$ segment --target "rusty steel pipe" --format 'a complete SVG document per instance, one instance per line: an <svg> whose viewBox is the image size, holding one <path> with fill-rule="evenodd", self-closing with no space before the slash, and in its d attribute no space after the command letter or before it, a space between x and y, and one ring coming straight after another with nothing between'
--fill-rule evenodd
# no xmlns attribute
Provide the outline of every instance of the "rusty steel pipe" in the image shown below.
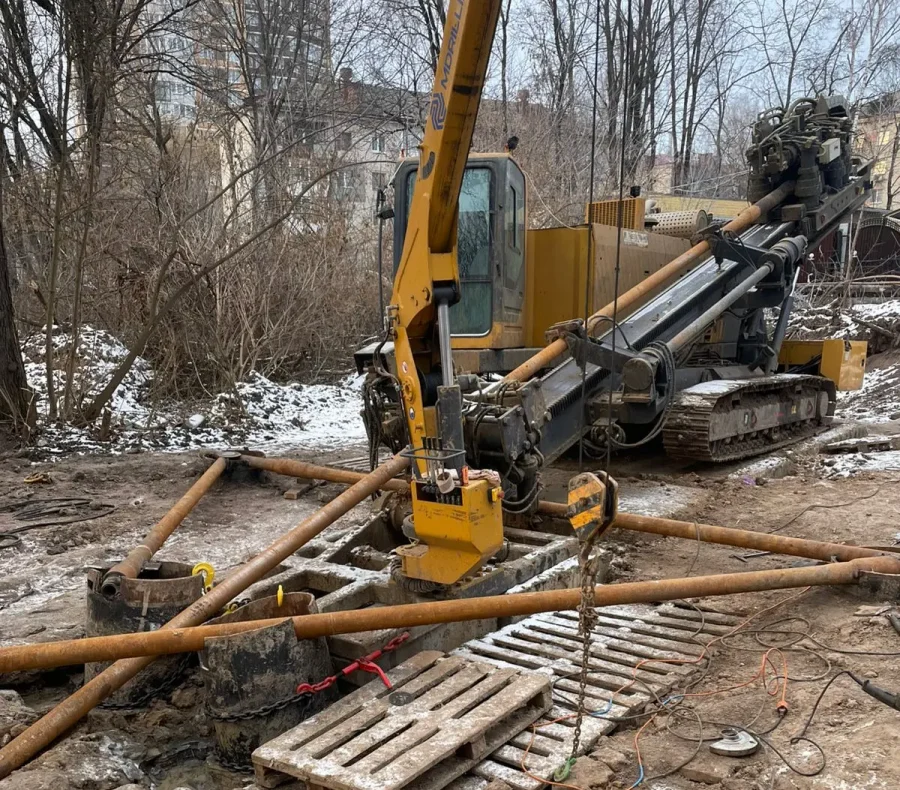
<svg viewBox="0 0 900 790"><path fill-rule="evenodd" d="M208 593L171 620L162 628L177 634L177 629L198 625L217 614L234 597L271 570L367 497L381 489L389 480L408 467L408 460L397 455L357 482L278 539L262 552L230 573ZM89 711L153 661L152 654L117 662L88 682L0 750L0 779L4 778L67 731Z"/></svg>
<svg viewBox="0 0 900 790"><path fill-rule="evenodd" d="M847 561L860 558L883 556L884 552L873 549L770 534L656 517L642 516L619 512L612 526L616 528L742 548L765 551L823 561ZM320 479L341 483L356 482L364 477L363 473L284 459L268 459L242 455L243 460L258 468L289 476L297 476L309 479ZM566 519L566 504L542 500L538 502L537 513L555 518ZM403 480L392 480L389 487L393 490L405 490L409 487Z"/></svg>
<svg viewBox="0 0 900 790"><path fill-rule="evenodd" d="M835 560L843 562L858 559L885 556L884 552L874 549L771 534L656 517L643 516L619 512L611 527L633 531L756 550L829 562ZM542 501L538 510L542 514L562 519L566 519L566 504Z"/></svg>
<svg viewBox="0 0 900 790"><path fill-rule="evenodd" d="M227 460L221 457L216 459L202 475L150 531L139 546L130 551L126 557L108 570L101 585L101 593L112 596L119 591L119 577L137 578L144 564L152 558L174 531L183 521L226 469Z"/></svg>
<svg viewBox="0 0 900 790"><path fill-rule="evenodd" d="M286 476L303 479L317 480L352 485L363 478L366 474L351 470L312 464L297 460L281 458L271 458L248 455L241 455L240 460L252 468ZM400 479L391 479L386 482L381 489L397 491L410 489L408 483Z"/></svg>
<svg viewBox="0 0 900 790"><path fill-rule="evenodd" d="M383 629L402 628L493 618L515 617L543 612L575 609L580 604L581 588L574 588L466 599L457 599L291 617L297 638L314 638ZM853 583L863 571L900 575L900 559L884 556L816 566L596 586L595 605L599 607L802 587ZM207 638L224 636L280 624L286 617L183 628L166 627L162 630L4 648L0 649L0 672L48 668L82 662L119 660L127 657L130 662L149 662L149 656L201 650Z"/></svg>
<svg viewBox="0 0 900 790"><path fill-rule="evenodd" d="M710 252L711 248L707 241L701 241L643 280L638 284L589 317L587 323L587 333L592 336L602 322L615 314L620 318L635 308L656 289L684 273L688 267ZM749 206L723 227L723 231L741 233L792 194L794 182L788 181L756 203ZM558 338L504 377L502 382L527 381L541 369L550 365L569 349L564 339Z"/></svg>

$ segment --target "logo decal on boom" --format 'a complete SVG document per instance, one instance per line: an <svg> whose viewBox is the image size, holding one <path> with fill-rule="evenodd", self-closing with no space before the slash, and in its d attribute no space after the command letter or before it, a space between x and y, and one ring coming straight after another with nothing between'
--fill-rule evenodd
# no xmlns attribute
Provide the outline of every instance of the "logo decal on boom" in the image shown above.
<svg viewBox="0 0 900 790"><path fill-rule="evenodd" d="M435 130L439 131L443 129L446 119L447 109L444 95L449 83L459 35L462 13L465 0L457 0L456 8L452 15L455 21L444 44L446 48L441 66L442 78L439 83L440 89L433 92L430 111L432 124Z"/></svg>
<svg viewBox="0 0 900 790"><path fill-rule="evenodd" d="M432 97L431 108L430 110L433 127L438 131L442 130L446 119L446 108L443 93L435 91Z"/></svg>

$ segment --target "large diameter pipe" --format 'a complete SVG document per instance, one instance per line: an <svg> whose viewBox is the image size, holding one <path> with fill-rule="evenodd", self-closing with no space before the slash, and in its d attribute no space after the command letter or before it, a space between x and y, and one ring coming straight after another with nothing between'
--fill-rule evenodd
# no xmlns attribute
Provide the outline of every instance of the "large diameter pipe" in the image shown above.
<svg viewBox="0 0 900 790"><path fill-rule="evenodd" d="M663 536L674 537L767 552L828 562L835 560L843 562L866 558L883 557L885 553L874 549L784 536L738 529L629 514L619 513L612 527Z"/></svg>
<svg viewBox="0 0 900 790"><path fill-rule="evenodd" d="M862 547L790 537L663 518L637 515L619 512L612 527L669 537L680 538L824 561L847 561L860 558L883 556L883 552ZM363 473L283 459L242 456L242 460L259 468L286 475L341 483L356 482L364 477ZM543 500L538 502L537 513L554 518L567 519L567 508L565 504ZM394 479L385 487L394 490L405 490L409 487L404 481Z"/></svg>
<svg viewBox="0 0 900 790"><path fill-rule="evenodd" d="M162 627L169 633L177 633L177 629L199 625L218 613L229 601L263 576L367 497L375 493L408 466L408 460L397 455L378 467L277 540L261 553L230 573L208 593ZM153 661L152 654L117 662L96 676L0 750L0 779L4 778L67 731L87 713Z"/></svg>
<svg viewBox="0 0 900 790"><path fill-rule="evenodd" d="M684 272L712 250L708 241L701 241L643 280L638 284L589 317L587 324L588 334L593 335L601 324L615 315L619 317L631 311L653 292ZM724 232L742 233L793 193L794 181L788 181L756 203L749 206L722 228ZM569 349L564 339L558 338L503 378L503 382L526 381L543 368L549 366Z"/></svg>
<svg viewBox="0 0 900 790"><path fill-rule="evenodd" d="M120 577L137 578L144 564L154 556L174 531L178 527L225 470L227 463L226 459L220 457L216 460L152 529L141 544L128 553L126 557L108 570L100 589L104 594L113 595L118 591Z"/></svg>
<svg viewBox="0 0 900 790"><path fill-rule="evenodd" d="M406 628L455 622L523 616L543 612L575 609L580 603L582 590L575 588L466 599L458 599L298 616L291 618L297 638L315 638L385 629ZM800 587L854 583L863 571L900 575L900 559L883 556L826 565L595 586L594 600L597 607L725 595ZM288 618L270 619L185 628L167 628L157 631L99 637L0 649L0 671L46 668L82 662L119 660L128 656L131 662L151 660L138 657L202 650L205 639L224 636L276 625Z"/></svg>

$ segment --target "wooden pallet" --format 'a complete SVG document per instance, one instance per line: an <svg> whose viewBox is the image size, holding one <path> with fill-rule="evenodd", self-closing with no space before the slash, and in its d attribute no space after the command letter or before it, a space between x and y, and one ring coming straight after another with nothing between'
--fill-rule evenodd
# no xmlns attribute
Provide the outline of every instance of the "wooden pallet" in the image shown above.
<svg viewBox="0 0 900 790"><path fill-rule="evenodd" d="M516 735L450 785L446 790L482 790L491 780L501 780L515 790L538 790L546 783L529 776L522 768L523 760L529 774L548 779L571 752L578 695L582 648L576 612L564 612L534 615L480 639L470 641L452 654L495 663L502 667L542 671L553 677L553 704L546 719L560 720L549 726L538 725ZM669 603L660 606L634 605L598 608L598 620L592 636L586 698L588 707L604 716L620 718L638 713L657 696L663 698L701 668L701 664L648 663L634 670L645 659L663 658L690 661L699 657L704 643L731 630L740 621L735 616ZM609 719L590 715L583 718L579 755L592 750L602 736L611 732L618 725ZM617 691L631 680L633 671L640 682L622 691Z"/></svg>
<svg viewBox="0 0 900 790"><path fill-rule="evenodd" d="M825 446L823 451L831 454L877 452L885 452L895 450L900 450L900 436L872 436L861 438L852 438L831 443Z"/></svg>
<svg viewBox="0 0 900 790"><path fill-rule="evenodd" d="M322 712L257 749L252 756L258 785L269 788L292 777L306 781L308 789L329 788L336 790L440 790L548 711L551 705L550 680L545 674L523 672L521 668L507 668L461 656L449 656L437 651L421 652L388 673L393 689L387 689L377 678Z"/></svg>

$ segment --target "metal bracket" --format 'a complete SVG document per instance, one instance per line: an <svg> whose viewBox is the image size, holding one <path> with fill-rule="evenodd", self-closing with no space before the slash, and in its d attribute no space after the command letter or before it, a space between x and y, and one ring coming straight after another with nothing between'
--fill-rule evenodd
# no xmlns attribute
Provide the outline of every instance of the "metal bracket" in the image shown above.
<svg viewBox="0 0 900 790"><path fill-rule="evenodd" d="M760 266L763 258L769 250L742 243L720 235L716 235L708 239L713 254L718 264L725 260L750 264L756 268Z"/></svg>
<svg viewBox="0 0 900 790"><path fill-rule="evenodd" d="M573 336L584 338L587 336L583 319L577 318L552 324L545 332L545 338L548 344L559 338L568 340L568 337Z"/></svg>
<svg viewBox="0 0 900 790"><path fill-rule="evenodd" d="M615 352L604 342L586 338L577 338L570 335L565 338L573 358L578 366L582 368L589 364L601 368L619 373L629 360L635 357L637 353L617 344Z"/></svg>

